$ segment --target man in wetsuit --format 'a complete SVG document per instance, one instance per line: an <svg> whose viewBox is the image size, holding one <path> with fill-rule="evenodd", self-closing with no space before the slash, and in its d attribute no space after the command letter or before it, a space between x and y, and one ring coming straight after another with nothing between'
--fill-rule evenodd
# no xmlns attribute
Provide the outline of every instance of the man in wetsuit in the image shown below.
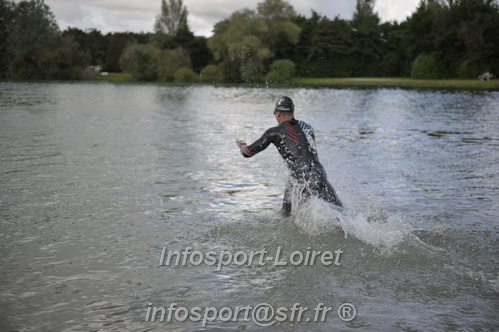
<svg viewBox="0 0 499 332"><path fill-rule="evenodd" d="M267 130L259 139L249 146L243 140L238 140L235 142L244 157L249 158L266 149L271 143L275 145L277 149L283 158L290 172L291 179L287 182L283 201L282 212L286 215L290 214L292 205L291 200L294 187L298 185L301 195L307 196L312 195L320 198L329 203L342 207L342 204L331 184L328 182L326 173L318 158L313 128L305 122L294 119L294 105L292 99L284 95L277 101L274 112L278 125Z"/></svg>

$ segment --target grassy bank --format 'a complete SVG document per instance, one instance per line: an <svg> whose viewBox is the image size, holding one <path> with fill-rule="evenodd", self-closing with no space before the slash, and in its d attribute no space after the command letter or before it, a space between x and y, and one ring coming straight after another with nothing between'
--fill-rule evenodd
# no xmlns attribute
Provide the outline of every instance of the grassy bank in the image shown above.
<svg viewBox="0 0 499 332"><path fill-rule="evenodd" d="M430 79L416 79L400 77L394 78L294 78L292 81L293 85L301 86L322 87L332 86L389 87L437 87L460 88L490 88L499 89L499 79L495 79L490 81L468 80L462 79L438 79L434 80ZM129 82L133 80L130 74L124 73L109 73L106 75L97 75L95 78L102 81L117 82Z"/></svg>
<svg viewBox="0 0 499 332"><path fill-rule="evenodd" d="M315 86L319 87L324 86L367 86L394 87L438 87L461 88L499 88L499 79L495 79L490 81L468 80L460 79L417 79L398 77L396 78L294 78L293 83L298 85L309 86Z"/></svg>
<svg viewBox="0 0 499 332"><path fill-rule="evenodd" d="M99 80L113 82L128 82L133 80L130 74L126 73L107 73L106 75L102 75L102 74L95 76Z"/></svg>

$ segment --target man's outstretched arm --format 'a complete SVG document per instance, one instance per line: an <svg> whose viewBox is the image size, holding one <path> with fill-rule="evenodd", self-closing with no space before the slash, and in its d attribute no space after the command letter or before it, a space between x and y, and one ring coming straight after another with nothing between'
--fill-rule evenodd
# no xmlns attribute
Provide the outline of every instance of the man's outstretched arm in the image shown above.
<svg viewBox="0 0 499 332"><path fill-rule="evenodd" d="M270 145L271 141L269 134L269 130L263 134L261 138L260 138L252 144L248 146L243 140L236 140L235 142L244 157L249 158L258 153L264 150Z"/></svg>
<svg viewBox="0 0 499 332"><path fill-rule="evenodd" d="M251 157L256 153L254 153L250 150L248 148L244 140L236 140L235 142L236 144L239 148L242 155L247 158Z"/></svg>

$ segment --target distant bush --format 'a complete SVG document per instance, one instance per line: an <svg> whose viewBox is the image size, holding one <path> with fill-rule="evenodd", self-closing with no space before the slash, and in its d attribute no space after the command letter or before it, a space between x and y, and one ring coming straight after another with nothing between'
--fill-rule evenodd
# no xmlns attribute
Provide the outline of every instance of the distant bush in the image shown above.
<svg viewBox="0 0 499 332"><path fill-rule="evenodd" d="M223 81L223 74L220 68L214 65L207 65L201 70L200 77L201 81L206 82L214 83Z"/></svg>
<svg viewBox="0 0 499 332"><path fill-rule="evenodd" d="M197 82L199 81L199 77L192 69L183 67L185 68L178 69L174 74L174 81L177 82Z"/></svg>
<svg viewBox="0 0 499 332"><path fill-rule="evenodd" d="M100 74L100 73L96 71L92 68L87 68L80 72L80 78L83 80L95 80L99 78Z"/></svg>
<svg viewBox="0 0 499 332"><path fill-rule="evenodd" d="M468 79L476 79L478 75L479 75L488 70L487 66L483 66L483 63L474 59L467 59L463 61L462 61L459 67L457 75L459 78Z"/></svg>
<svg viewBox="0 0 499 332"><path fill-rule="evenodd" d="M270 70L265 77L265 80L270 83L288 83L295 74L295 70L296 66L292 61L284 59L285 60L278 60L274 61L270 67Z"/></svg>
<svg viewBox="0 0 499 332"><path fill-rule="evenodd" d="M185 49L181 47L177 47L176 49L169 49L161 51L160 56L159 54L158 76L161 81L172 81L175 79L174 75L176 71L182 68L187 68L191 66L191 61L190 57L188 53Z"/></svg>
<svg viewBox="0 0 499 332"><path fill-rule="evenodd" d="M119 60L120 66L123 72L131 74L134 79L147 81L148 80L155 80L157 76L158 58L159 50L153 46L141 44L133 44L125 49Z"/></svg>
<svg viewBox="0 0 499 332"><path fill-rule="evenodd" d="M421 54L413 61L411 69L411 77L417 79L434 79L439 78L439 74L436 60L434 55L425 54Z"/></svg>

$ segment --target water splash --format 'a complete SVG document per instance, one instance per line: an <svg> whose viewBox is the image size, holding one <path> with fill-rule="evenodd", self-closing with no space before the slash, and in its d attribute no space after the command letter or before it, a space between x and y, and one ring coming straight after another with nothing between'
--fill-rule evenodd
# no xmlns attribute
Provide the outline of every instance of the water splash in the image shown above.
<svg viewBox="0 0 499 332"><path fill-rule="evenodd" d="M389 213L378 207L373 202L362 200L363 205L355 204L347 204L345 208L335 206L315 197L305 198L299 194L300 190L295 190L292 194L293 199L292 220L300 229L310 235L318 235L330 232L343 232L345 237L353 237L376 248L382 254L391 254L395 252L401 252L406 245L413 247L419 247L420 249L434 251L424 243L411 231L411 227L404 221L403 217L394 213ZM346 202L350 201L347 196Z"/></svg>

